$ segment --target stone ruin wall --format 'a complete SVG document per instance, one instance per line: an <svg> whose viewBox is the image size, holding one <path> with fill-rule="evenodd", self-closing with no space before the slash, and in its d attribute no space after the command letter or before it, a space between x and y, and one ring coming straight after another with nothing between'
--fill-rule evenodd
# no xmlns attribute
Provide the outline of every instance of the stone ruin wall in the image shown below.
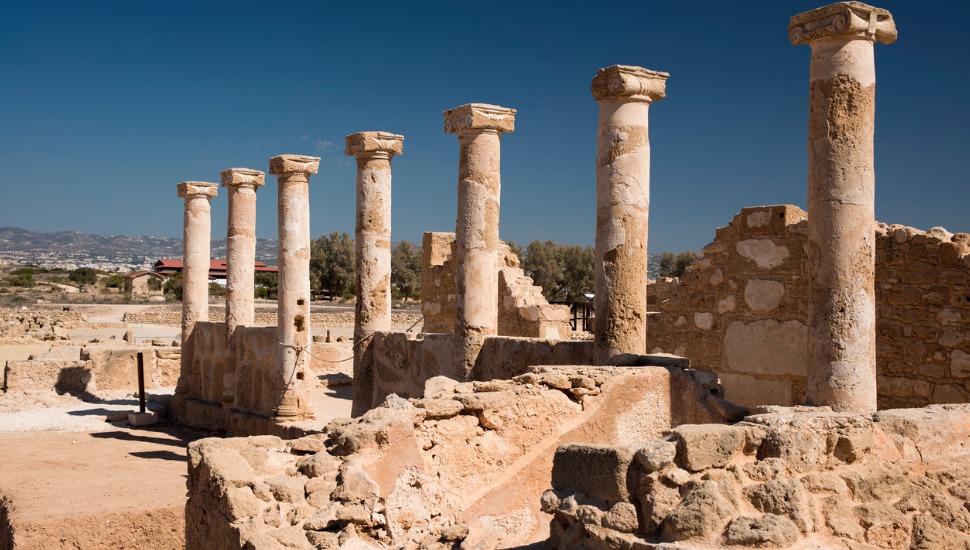
<svg viewBox="0 0 970 550"><path fill-rule="evenodd" d="M364 368L371 373L372 385L369 407L380 405L390 393L406 398L421 397L426 381L437 376L446 376L456 380L463 377L454 368L454 336L446 334L376 333L369 351L363 356ZM533 365L589 365L592 361L592 343L588 341L550 340L534 338L486 337L477 363L470 376L476 381L507 380L524 373Z"/></svg>
<svg viewBox="0 0 970 550"><path fill-rule="evenodd" d="M56 346L46 353L31 357L24 361L8 361L3 370L2 392L56 391L60 393L90 393L107 390L138 390L137 354L142 352L145 372L145 385L147 389L175 386L179 376L181 351L178 347L88 345L84 346Z"/></svg>
<svg viewBox="0 0 970 550"><path fill-rule="evenodd" d="M711 369L719 374L728 399L746 406L801 403L804 399L807 362L807 308L809 287L807 257L807 214L795 205L745 207L728 226L717 229L715 240L703 249L703 256L678 280L658 280L648 291L649 309L660 312L648 317L648 349L688 356L696 368ZM876 229L877 359L879 408L918 407L933 403L967 402L970 397L970 234L952 235L938 228L925 232L904 226L879 224Z"/></svg>
<svg viewBox="0 0 970 550"><path fill-rule="evenodd" d="M539 510L540 496L549 485L554 454L559 444L572 441L629 444L658 436L672 426L688 423L723 422L732 408L717 397L707 374L673 368L621 368L550 366L536 368L511 380L460 383L442 376L429 380L423 398L406 400L394 395L357 419L337 419L321 433L290 441L265 436L242 439L205 439L189 445L189 498L186 508L186 548L213 550L235 548L425 548L434 549L511 547L548 538L548 517ZM686 397L681 403L672 396Z"/></svg>
<svg viewBox="0 0 970 550"><path fill-rule="evenodd" d="M827 407L766 407L738 424L681 425L664 437L633 446L570 444L558 447L552 471L552 489L542 495L542 510L553 515L549 547L564 550L587 548L697 549L734 548L787 548L944 550L970 548L970 406L963 404L880 411L873 416L831 412Z"/></svg>
<svg viewBox="0 0 970 550"><path fill-rule="evenodd" d="M261 327L238 326L235 333L235 373L227 373L226 324L217 322L198 322L184 350L189 356L189 370L181 374L175 396L170 404L170 416L183 423L210 430L224 430L231 435L273 434L278 435L292 434L290 428L278 425L272 418L283 387L278 373L277 356L277 328L273 326ZM316 343L311 349L310 371L296 374L311 386L326 383L327 373L333 373L335 362L346 362L352 353L351 346L343 343ZM226 384L231 388L228 402L224 400Z"/></svg>
<svg viewBox="0 0 970 550"><path fill-rule="evenodd" d="M138 323L177 326L181 325L182 316L179 306L160 306L146 311L134 312L126 312L124 316L124 323ZM353 311L337 313L311 312L311 326L317 329L353 327L354 315ZM392 311L392 327L405 329L414 326L421 318L420 314L410 311ZM252 326L277 326L277 311L273 310L256 310ZM225 308L214 303L210 305L209 321L218 322L225 322Z"/></svg>
<svg viewBox="0 0 970 550"><path fill-rule="evenodd" d="M572 333L568 306L549 304L531 278L520 269L518 258L503 241L499 246L498 334L504 336L552 339L569 339ZM421 301L424 318L424 332L450 334L455 333L456 311L456 290L455 233L425 232L422 247L423 256Z"/></svg>

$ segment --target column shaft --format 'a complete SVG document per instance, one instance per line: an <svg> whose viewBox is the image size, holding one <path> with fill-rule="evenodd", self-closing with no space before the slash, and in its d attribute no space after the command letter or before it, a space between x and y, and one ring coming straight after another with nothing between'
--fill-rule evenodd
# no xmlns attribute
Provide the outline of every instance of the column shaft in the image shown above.
<svg viewBox="0 0 970 550"><path fill-rule="evenodd" d="M650 153L648 133L648 116L650 103L664 97L667 74L632 66L612 66L599 71L592 83L592 93L599 103L597 169L597 219L595 244L594 279L595 291L594 362L602 365L609 364L612 357L621 354L646 354L647 263L650 166Z"/></svg>
<svg viewBox="0 0 970 550"><path fill-rule="evenodd" d="M806 399L810 404L831 406L835 410L870 414L877 408L876 357L874 170L874 125L875 91L874 40L890 43L896 39L895 26L889 12L855 2L834 4L792 17L788 32L793 44L811 44L808 167L808 247L810 290L808 309L808 363Z"/></svg>
<svg viewBox="0 0 970 550"><path fill-rule="evenodd" d="M306 385L304 381L310 364L309 347L311 340L310 313L310 273L309 174L317 172L319 158L284 155L271 159L271 173L278 176L278 279L278 321L277 336L279 343L278 365L282 391L276 415L280 417L304 416L310 412Z"/></svg>
<svg viewBox="0 0 970 550"><path fill-rule="evenodd" d="M497 250L499 235L500 179L500 133L493 129L459 133L460 147L457 224L456 229L456 256L457 260L456 299L457 319L456 328L459 374L466 376L470 374L485 337L497 334L498 297Z"/></svg>

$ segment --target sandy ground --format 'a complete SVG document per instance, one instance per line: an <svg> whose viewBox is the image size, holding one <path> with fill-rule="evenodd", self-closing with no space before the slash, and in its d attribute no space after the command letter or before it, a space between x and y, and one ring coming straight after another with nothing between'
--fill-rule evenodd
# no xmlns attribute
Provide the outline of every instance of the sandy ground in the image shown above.
<svg viewBox="0 0 970 550"><path fill-rule="evenodd" d="M186 500L186 446L192 441L211 434L162 422L154 427L134 428L124 422L110 423L105 420L112 413L137 411L139 405L132 391L123 390L81 398L44 391L0 394L0 550L49 549L172 549L184 547L184 508ZM123 314L151 308L157 305L70 305L83 312L88 322L107 326L71 329L72 337L80 346L92 338L121 340L126 330L132 330L136 338L179 338L179 327L135 324L123 325ZM352 386L348 385L352 362L338 364L330 373L317 373L319 378L343 384L316 388L310 396L317 417L306 423L305 429L320 429L334 418L350 415ZM48 342L26 345L0 346L0 367L8 360L25 360L30 354L41 354L52 348ZM149 400L149 410L163 411L160 405ZM150 390L154 394L171 393L174 388Z"/></svg>

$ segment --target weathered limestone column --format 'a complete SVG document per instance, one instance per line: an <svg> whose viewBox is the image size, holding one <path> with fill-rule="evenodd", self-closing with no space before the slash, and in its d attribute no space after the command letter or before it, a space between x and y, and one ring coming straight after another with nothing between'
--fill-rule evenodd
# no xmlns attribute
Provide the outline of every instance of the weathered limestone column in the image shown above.
<svg viewBox="0 0 970 550"><path fill-rule="evenodd" d="M222 186L228 188L228 215L226 252L227 256L226 320L229 342L236 326L252 324L254 317L254 288L256 240L256 193L258 188L264 185L265 174L260 171L242 168L232 168L221 173Z"/></svg>
<svg viewBox="0 0 970 550"><path fill-rule="evenodd" d="M594 361L602 365L609 364L611 358L619 354L646 354L647 272L647 250L649 199L650 155L648 132L648 112L650 104L665 97L665 84L669 74L632 66L615 65L599 71L592 81L591 90L599 105L596 173L597 183L597 212L594 272L595 298Z"/></svg>
<svg viewBox="0 0 970 550"><path fill-rule="evenodd" d="M218 195L217 183L189 181L178 184L178 196L185 199L183 245L183 268L182 329L181 339L184 352L186 343L197 321L208 321L208 293L210 258L211 220L211 211L210 200ZM183 353L183 366L188 355Z"/></svg>
<svg viewBox="0 0 970 550"><path fill-rule="evenodd" d="M232 168L221 173L221 183L228 191L228 215L226 253L227 258L226 315L227 360L224 375L224 386L223 402L232 402L235 386L235 352L233 335L238 325L252 325L254 318L254 288L256 240L256 193L258 188L264 185L265 173L245 168Z"/></svg>
<svg viewBox="0 0 970 550"><path fill-rule="evenodd" d="M499 239L500 176L500 141L502 132L514 132L515 110L487 104L471 103L444 112L446 133L457 133L460 147L456 247L457 270L456 279L456 313L454 377L466 379L471 373L485 337L497 334L498 298L497 250Z"/></svg>
<svg viewBox="0 0 970 550"><path fill-rule="evenodd" d="M875 182L873 149L875 81L873 42L893 43L897 34L890 12L856 2L844 2L813 10L791 18L789 33L793 45L811 44L808 168L808 228L810 277L808 373L806 399L810 404L831 406L834 410L868 413L876 411L875 248L874 194Z"/></svg>
<svg viewBox="0 0 970 550"><path fill-rule="evenodd" d="M362 132L346 136L346 154L357 158L355 246L356 264L356 302L354 340L354 382L352 416L358 416L370 409L373 390L373 379L365 357L370 349L370 336L377 331L389 331L391 326L391 158L403 152L403 136L382 132Z"/></svg>
<svg viewBox="0 0 970 550"><path fill-rule="evenodd" d="M311 341L310 322L310 280L309 175L318 173L319 158L299 155L280 155L270 159L270 173L278 177L278 271L278 324L277 337L279 342L278 363L283 388L275 416L282 417L304 416L308 411L308 396L304 379L310 363L309 346Z"/></svg>

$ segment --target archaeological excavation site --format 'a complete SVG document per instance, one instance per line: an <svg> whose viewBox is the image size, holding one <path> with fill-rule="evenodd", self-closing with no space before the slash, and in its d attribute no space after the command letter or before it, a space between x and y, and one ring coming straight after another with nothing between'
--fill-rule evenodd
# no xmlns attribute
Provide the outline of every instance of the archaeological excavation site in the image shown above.
<svg viewBox="0 0 970 550"><path fill-rule="evenodd" d="M602 68L592 78L591 91L598 108L595 160L594 288L590 330L573 324L569 306L548 303L499 233L502 138L515 132L516 109L472 102L443 112L443 129L458 138L457 215L454 231L424 233L419 314L391 313L392 163L404 159L404 136L375 130L346 135L345 154L356 161L356 309L341 320L313 308L310 281L310 195L320 158L289 153L268 159L278 192L278 297L272 310L254 303L257 192L266 193L265 172L244 168L225 169L219 182L185 181L176 188L184 204L183 292L180 315L172 311L168 339L80 342L68 334L92 323L77 311L6 311L5 346L33 346L30 357L7 361L0 398L0 421L75 396L133 395L141 368L149 402L117 426L167 426L169 431L119 437L118 444L145 445L180 439L183 445L140 450L170 459L159 470L134 471L123 461L110 462L146 499L132 503L108 486L84 497L92 509L113 498L119 505L98 514L62 514L31 491L64 491L46 482L48 453L70 452L76 440L42 440L27 466L31 486L13 490L14 474L0 474L0 550L45 548L328 549L615 549L970 550L970 234L895 225L875 220L875 48L898 38L891 13L859 2L841 2L793 16L787 30L792 46L810 46L807 211L795 205L752 206L724 214L725 223L682 277L647 279L650 154L647 113L666 96L667 73L627 64ZM208 299L212 210L227 201L225 304ZM101 476L76 466L76 474L99 484ZM325 335L343 324L347 338ZM154 487L165 476L175 491ZM133 316L127 322L167 324ZM0 465L16 453L0 451Z"/></svg>

